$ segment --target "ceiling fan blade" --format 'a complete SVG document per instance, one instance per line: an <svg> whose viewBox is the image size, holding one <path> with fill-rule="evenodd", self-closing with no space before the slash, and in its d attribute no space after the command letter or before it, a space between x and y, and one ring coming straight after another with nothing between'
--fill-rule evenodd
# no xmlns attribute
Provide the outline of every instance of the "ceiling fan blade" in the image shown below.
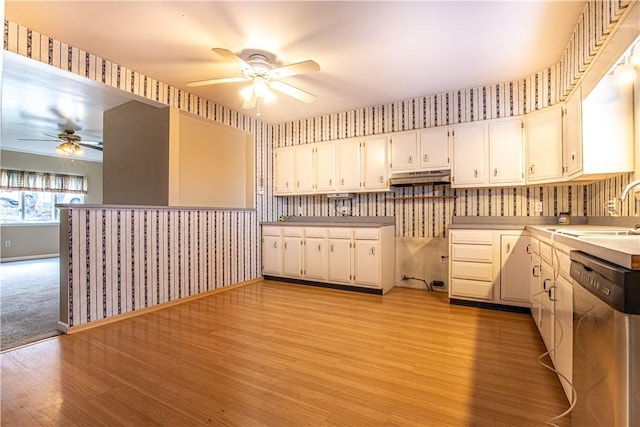
<svg viewBox="0 0 640 427"><path fill-rule="evenodd" d="M316 98L316 96L287 84L283 83L279 81L273 81L269 83L270 87L275 90L295 98L306 103L312 103Z"/></svg>
<svg viewBox="0 0 640 427"><path fill-rule="evenodd" d="M56 138L57 139L36 139L18 138L18 140L25 141L29 141L48 142L60 142L60 140Z"/></svg>
<svg viewBox="0 0 640 427"><path fill-rule="evenodd" d="M249 99L245 99L245 100L242 106L243 109L250 109L254 108L257 102L257 98L255 94L253 92L251 96Z"/></svg>
<svg viewBox="0 0 640 427"><path fill-rule="evenodd" d="M99 151L103 151L103 149L101 145L94 145L94 144L79 142L81 143L77 143L78 145L83 147L88 148L94 149Z"/></svg>
<svg viewBox="0 0 640 427"><path fill-rule="evenodd" d="M244 81L250 80L244 77L233 77L229 78L212 79L199 81L190 82L186 83L186 87L194 87L210 85L216 84L229 83Z"/></svg>
<svg viewBox="0 0 640 427"><path fill-rule="evenodd" d="M268 73L271 78L281 78L305 73L316 72L320 70L320 66L316 62L312 60L305 61L288 65L270 70Z"/></svg>
<svg viewBox="0 0 640 427"><path fill-rule="evenodd" d="M252 68L249 64L229 50L222 48L213 48L212 51L213 51L228 61L234 63L239 66L240 69L244 71Z"/></svg>

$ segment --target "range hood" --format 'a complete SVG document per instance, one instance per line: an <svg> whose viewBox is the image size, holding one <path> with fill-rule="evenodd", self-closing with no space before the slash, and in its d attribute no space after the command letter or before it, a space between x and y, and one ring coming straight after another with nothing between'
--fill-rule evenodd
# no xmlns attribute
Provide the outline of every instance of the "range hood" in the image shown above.
<svg viewBox="0 0 640 427"><path fill-rule="evenodd" d="M402 172L392 173L389 178L389 184L392 186L410 186L432 184L448 184L451 182L450 175L450 170L439 170L435 171Z"/></svg>

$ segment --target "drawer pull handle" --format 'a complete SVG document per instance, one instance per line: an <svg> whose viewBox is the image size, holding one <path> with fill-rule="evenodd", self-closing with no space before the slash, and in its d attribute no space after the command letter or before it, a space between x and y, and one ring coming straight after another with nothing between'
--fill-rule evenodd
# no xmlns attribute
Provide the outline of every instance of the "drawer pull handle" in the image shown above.
<svg viewBox="0 0 640 427"><path fill-rule="evenodd" d="M540 267L541 266L536 265L534 267L533 265L532 273L533 277L540 277L539 271Z"/></svg>

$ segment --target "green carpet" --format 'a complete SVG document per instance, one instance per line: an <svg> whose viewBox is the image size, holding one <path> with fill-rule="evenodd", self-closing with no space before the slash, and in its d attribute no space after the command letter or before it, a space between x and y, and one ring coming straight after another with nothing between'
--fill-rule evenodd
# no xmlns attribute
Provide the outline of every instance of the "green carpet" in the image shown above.
<svg viewBox="0 0 640 427"><path fill-rule="evenodd" d="M55 336L61 333L56 329L59 318L59 258L48 258L39 260L19 261L0 263L0 350L4 351L9 349Z"/></svg>

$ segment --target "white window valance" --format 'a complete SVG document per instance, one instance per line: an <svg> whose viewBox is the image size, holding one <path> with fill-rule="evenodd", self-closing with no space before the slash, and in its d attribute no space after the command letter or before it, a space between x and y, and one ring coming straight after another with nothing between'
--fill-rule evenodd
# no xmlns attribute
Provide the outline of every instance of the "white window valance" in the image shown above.
<svg viewBox="0 0 640 427"><path fill-rule="evenodd" d="M16 170L0 169L0 189L7 190L30 191L65 192L66 193L81 193L86 194L87 190L87 182L86 177L82 176L54 173Z"/></svg>

